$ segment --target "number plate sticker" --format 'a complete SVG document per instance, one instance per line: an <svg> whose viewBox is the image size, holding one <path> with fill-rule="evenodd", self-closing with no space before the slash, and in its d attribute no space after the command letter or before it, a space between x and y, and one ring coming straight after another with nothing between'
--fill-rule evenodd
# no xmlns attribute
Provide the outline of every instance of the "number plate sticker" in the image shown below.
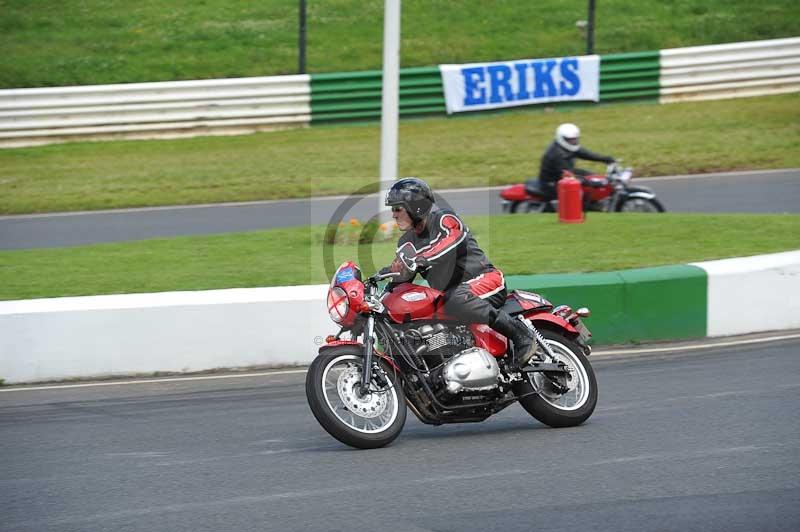
<svg viewBox="0 0 800 532"><path fill-rule="evenodd" d="M576 329L583 340L586 341L592 337L591 333L588 329L582 322L583 321L578 320L575 324Z"/></svg>
<svg viewBox="0 0 800 532"><path fill-rule="evenodd" d="M346 268L339 271L336 277L336 283L338 284L343 283L347 281L355 279L355 273L353 268Z"/></svg>

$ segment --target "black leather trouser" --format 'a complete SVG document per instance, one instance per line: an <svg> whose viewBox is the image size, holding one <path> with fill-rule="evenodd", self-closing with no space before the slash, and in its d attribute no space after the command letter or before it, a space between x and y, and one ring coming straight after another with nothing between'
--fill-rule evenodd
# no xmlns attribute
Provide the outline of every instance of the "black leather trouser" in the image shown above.
<svg viewBox="0 0 800 532"><path fill-rule="evenodd" d="M507 292L505 288L494 294L483 299L473 293L470 286L466 283L462 283L444 292L445 298L444 310L449 315L467 324L477 323L490 325L494 323L501 308L506 300Z"/></svg>

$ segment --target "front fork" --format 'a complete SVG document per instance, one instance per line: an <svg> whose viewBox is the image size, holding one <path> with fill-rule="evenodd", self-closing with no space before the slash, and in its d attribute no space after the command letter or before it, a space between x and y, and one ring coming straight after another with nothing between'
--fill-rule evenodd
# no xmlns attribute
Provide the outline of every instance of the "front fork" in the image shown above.
<svg viewBox="0 0 800 532"><path fill-rule="evenodd" d="M374 316L369 315L367 321L365 329L364 348L364 362L362 367L361 388L360 390L362 394L367 394L369 391L369 387L372 374L373 347L374 341L374 332L375 320Z"/></svg>

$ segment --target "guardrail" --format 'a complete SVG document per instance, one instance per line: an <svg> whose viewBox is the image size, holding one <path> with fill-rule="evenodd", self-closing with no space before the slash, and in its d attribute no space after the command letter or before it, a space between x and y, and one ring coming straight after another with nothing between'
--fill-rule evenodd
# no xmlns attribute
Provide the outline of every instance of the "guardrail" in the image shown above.
<svg viewBox="0 0 800 532"><path fill-rule="evenodd" d="M255 131L343 121L379 119L381 111L382 72L369 71L288 76L30 89L0 90L0 148L88 138L143 138L247 133ZM646 99L659 99L661 103L775 94L800 91L800 38L780 39L600 56L600 102ZM442 82L438 67L401 68L399 112L401 116L446 114Z"/></svg>
<svg viewBox="0 0 800 532"><path fill-rule="evenodd" d="M312 123L352 120L366 120L379 118L381 114L382 100L382 71L370 71L317 74L311 76L311 93ZM404 116L436 113L445 115L445 102L441 77L438 67L400 68L399 79L399 115Z"/></svg>
<svg viewBox="0 0 800 532"><path fill-rule="evenodd" d="M63 140L110 138L120 137L131 138L169 137L206 134L233 134L307 125L311 116L309 75L288 76L65 87L0 90L0 146L44 144Z"/></svg>
<svg viewBox="0 0 800 532"><path fill-rule="evenodd" d="M800 38L781 39L661 50L660 103L743 97L776 94L800 91Z"/></svg>
<svg viewBox="0 0 800 532"><path fill-rule="evenodd" d="M600 56L600 101L604 102L627 99L657 99L659 95L659 78L660 72L658 51L632 53L614 54Z"/></svg>
<svg viewBox="0 0 800 532"><path fill-rule="evenodd" d="M312 112L312 124L339 121L370 120L380 118L382 101L381 97L382 71L371 71L319 74L311 76ZM601 56L600 85L601 101L628 99L658 99L659 61L657 52L630 53ZM438 67L402 68L400 72L399 114L403 116L436 114L444 116L446 111L441 75Z"/></svg>

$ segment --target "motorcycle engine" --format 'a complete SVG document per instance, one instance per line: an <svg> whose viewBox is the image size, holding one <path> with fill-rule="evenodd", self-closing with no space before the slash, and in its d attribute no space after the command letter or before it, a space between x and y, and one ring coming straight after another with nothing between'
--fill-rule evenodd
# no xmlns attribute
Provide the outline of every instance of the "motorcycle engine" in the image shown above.
<svg viewBox="0 0 800 532"><path fill-rule="evenodd" d="M420 358L432 375L432 380L439 389L449 394L456 394L463 391L484 391L497 389L500 371L495 358L485 350L474 346L473 338L467 327L460 325L449 327L440 323L405 329L405 339Z"/></svg>
<svg viewBox="0 0 800 532"><path fill-rule="evenodd" d="M465 326L459 325L449 327L441 323L427 324L417 327L412 327L405 330L404 338L417 355L422 357L429 369L439 365L456 354L475 345L471 334Z"/></svg>
<svg viewBox="0 0 800 532"><path fill-rule="evenodd" d="M441 374L445 383L447 392L453 395L462 391L485 391L494 389L498 387L499 373L499 367L494 357L484 349L476 347L463 351L446 362Z"/></svg>

